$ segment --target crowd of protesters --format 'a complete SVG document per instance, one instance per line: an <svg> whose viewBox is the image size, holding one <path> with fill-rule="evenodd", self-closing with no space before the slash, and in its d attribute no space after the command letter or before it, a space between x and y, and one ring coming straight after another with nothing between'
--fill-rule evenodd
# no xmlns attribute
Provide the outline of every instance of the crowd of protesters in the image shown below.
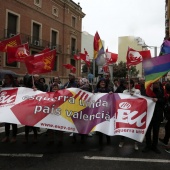
<svg viewBox="0 0 170 170"><path fill-rule="evenodd" d="M169 150L168 144L170 136L170 82L162 83L159 81L154 82L146 91L145 88L145 80L141 78L137 83L133 80L119 79L115 78L112 82L110 79L109 73L103 77L99 78L99 79L95 87L93 84L94 80L92 79L94 78L90 73L87 78L81 77L77 77L71 72L68 76L68 82L62 84L59 76L52 78L47 84L45 78L40 76L36 74L32 76L25 74L24 78L19 81L9 74L6 74L4 77L2 88L15 87L26 87L31 88L34 90L39 90L45 92L55 92L62 89L71 88L79 88L86 91L94 93L123 93L132 95L136 94L146 96L152 98L153 102L156 102L153 115L145 136L145 142L146 144L142 151L144 153L151 151L153 151L158 154L161 153L158 147L158 141L165 147L165 151L170 153L170 148ZM17 125L15 124L5 123L5 137L0 142L8 142L15 143L17 140ZM52 130L48 129L46 133L48 139L48 145L54 144L55 138L53 137L57 136L58 143L59 147L63 145L63 137L64 133L61 131ZM37 143L38 133L39 128L25 125L25 137L23 143L27 143L29 139L29 132L33 130L33 143ZM103 148L103 137L106 136L108 146L111 144L111 140L110 136L102 134L100 131L94 134L98 136L99 141L98 144L101 151ZM159 133L161 122L162 122L166 119L165 129L165 133L164 138L159 138ZM125 137L121 136L120 138L120 142L118 145L121 149L124 145L125 141ZM81 138L81 143L85 143L87 135L80 134ZM71 135L74 143L76 144L77 140L76 134L72 133ZM138 143L134 140L134 149L138 151ZM12 137L10 140L10 127L12 124Z"/></svg>

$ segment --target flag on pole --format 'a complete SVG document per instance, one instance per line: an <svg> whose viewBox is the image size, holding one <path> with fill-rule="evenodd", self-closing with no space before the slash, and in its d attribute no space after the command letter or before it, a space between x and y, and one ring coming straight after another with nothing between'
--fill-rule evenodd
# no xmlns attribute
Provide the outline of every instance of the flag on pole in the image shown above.
<svg viewBox="0 0 170 170"><path fill-rule="evenodd" d="M49 51L45 53L36 54L35 56L30 56L25 58L25 62L27 69L28 73L31 74L35 74L46 73L50 72L54 69L54 65L56 56L56 50L53 50Z"/></svg>
<svg viewBox="0 0 170 170"><path fill-rule="evenodd" d="M109 73L109 68L107 64L103 65L102 70L103 68L104 73Z"/></svg>
<svg viewBox="0 0 170 170"><path fill-rule="evenodd" d="M7 46L12 46L12 47L21 45L21 41L20 34L19 34L17 35L16 35L10 38L4 40L0 42L0 52L7 52Z"/></svg>
<svg viewBox="0 0 170 170"><path fill-rule="evenodd" d="M146 89L153 83L158 80L165 75L170 71L170 54L165 54L167 55L161 55L163 56L156 57L146 60L143 61L143 66L145 78L145 85Z"/></svg>
<svg viewBox="0 0 170 170"><path fill-rule="evenodd" d="M75 60L81 60L85 61L85 62L89 68L90 66L90 59L88 53L85 49L84 47L84 53L79 53L79 55L75 54L74 57Z"/></svg>
<svg viewBox="0 0 170 170"><path fill-rule="evenodd" d="M105 53L104 50L103 43L102 45L102 40L101 40L99 35L97 31L94 37L94 43L93 41L94 50L94 55L93 59L97 62L95 63L100 63L101 55Z"/></svg>
<svg viewBox="0 0 170 170"><path fill-rule="evenodd" d="M30 55L28 43L25 44L24 44L17 46L7 46L7 61L8 63L17 62L25 62L25 58L29 56Z"/></svg>
<svg viewBox="0 0 170 170"><path fill-rule="evenodd" d="M164 40L164 41L161 46L160 55L169 54L170 52L170 41L168 40Z"/></svg>
<svg viewBox="0 0 170 170"><path fill-rule="evenodd" d="M77 72L76 71L76 69L73 65L69 64L63 64L63 66L67 69L68 69L73 73Z"/></svg>
<svg viewBox="0 0 170 170"><path fill-rule="evenodd" d="M109 64L116 63L118 58L118 54L112 53L108 51L108 47L106 50L106 54L105 52L106 56L106 62Z"/></svg>
<svg viewBox="0 0 170 170"><path fill-rule="evenodd" d="M137 51L131 48L128 48L127 55L127 67L130 68L128 67L136 65L140 63L144 60L146 59L150 59L151 57L151 55L150 50L141 51Z"/></svg>

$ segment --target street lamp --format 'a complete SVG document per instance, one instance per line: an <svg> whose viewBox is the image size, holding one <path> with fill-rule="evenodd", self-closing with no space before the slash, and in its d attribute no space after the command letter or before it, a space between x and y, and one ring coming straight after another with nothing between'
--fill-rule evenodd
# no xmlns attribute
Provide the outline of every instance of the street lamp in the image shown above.
<svg viewBox="0 0 170 170"><path fill-rule="evenodd" d="M157 55L157 46L149 46L145 44L140 46L142 46L142 50L144 48L154 48L154 57L158 56Z"/></svg>
<svg viewBox="0 0 170 170"><path fill-rule="evenodd" d="M140 45L142 48L143 51L143 48L154 48L154 57L158 56L157 55L157 46L149 46L145 44L145 41L141 38L140 37L136 37L135 40L137 41L137 45Z"/></svg>

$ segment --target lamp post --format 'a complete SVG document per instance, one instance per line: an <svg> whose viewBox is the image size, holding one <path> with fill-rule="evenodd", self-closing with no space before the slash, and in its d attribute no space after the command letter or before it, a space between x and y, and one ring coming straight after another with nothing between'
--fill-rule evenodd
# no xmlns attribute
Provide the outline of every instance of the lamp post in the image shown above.
<svg viewBox="0 0 170 170"><path fill-rule="evenodd" d="M157 46L149 46L145 44L145 41L141 38L140 37L136 37L135 40L137 41L137 45L140 45L142 48L143 51L143 48L154 48L154 57L158 56L157 55Z"/></svg>
<svg viewBox="0 0 170 170"><path fill-rule="evenodd" d="M150 48L154 48L154 57L158 56L157 55L157 46L149 46L145 44L142 44L144 45L140 45L142 46L142 51L143 49L144 48L148 48L146 47Z"/></svg>

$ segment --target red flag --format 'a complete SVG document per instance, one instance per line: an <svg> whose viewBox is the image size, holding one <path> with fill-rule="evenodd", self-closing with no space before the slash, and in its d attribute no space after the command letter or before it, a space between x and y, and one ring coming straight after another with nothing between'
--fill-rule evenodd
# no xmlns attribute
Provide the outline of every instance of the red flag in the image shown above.
<svg viewBox="0 0 170 170"><path fill-rule="evenodd" d="M4 40L0 42L0 51L3 52L7 52L7 46L12 46L12 47L16 46L21 45L21 39L19 34L17 35L16 35L8 39Z"/></svg>
<svg viewBox="0 0 170 170"><path fill-rule="evenodd" d="M90 67L90 59L88 53L85 49L84 47L84 52L86 53L79 53L79 55L74 55L74 59L77 60L81 60L85 61L88 67Z"/></svg>
<svg viewBox="0 0 170 170"><path fill-rule="evenodd" d="M116 62L118 58L118 54L112 53L108 51L108 47L106 50L106 62L109 64L116 63Z"/></svg>
<svg viewBox="0 0 170 170"><path fill-rule="evenodd" d="M90 58L88 53L85 49L84 47L84 52L86 53L82 54L84 53L78 53L80 54L80 58L84 61L85 61L88 67L90 67Z"/></svg>
<svg viewBox="0 0 170 170"><path fill-rule="evenodd" d="M51 49L47 47L48 48L46 48L38 53L39 54L49 52Z"/></svg>
<svg viewBox="0 0 170 170"><path fill-rule="evenodd" d="M142 62L143 60L151 58L151 55L150 50L141 51L137 51L131 48L128 48L127 55L127 66L129 67L133 65L136 65Z"/></svg>
<svg viewBox="0 0 170 170"><path fill-rule="evenodd" d="M25 44L23 44L18 46L12 47L14 46L7 46L7 57L8 63L11 63L16 61L20 62L24 62L25 61L25 57L28 57L30 55L29 50L28 43Z"/></svg>
<svg viewBox="0 0 170 170"><path fill-rule="evenodd" d="M105 73L109 73L109 68L107 64L105 64L105 66L104 64L102 68Z"/></svg>
<svg viewBox="0 0 170 170"><path fill-rule="evenodd" d="M76 69L73 65L69 64L63 64L63 65L66 69L70 69L72 73L75 73L76 71Z"/></svg>
<svg viewBox="0 0 170 170"><path fill-rule="evenodd" d="M31 74L37 74L51 72L54 68L54 64L56 56L56 50L51 50L51 51L44 53L37 54L34 56L30 56L25 58L25 62L27 69L28 73Z"/></svg>
<svg viewBox="0 0 170 170"><path fill-rule="evenodd" d="M80 56L78 55L74 55L74 59L77 60L81 60Z"/></svg>

